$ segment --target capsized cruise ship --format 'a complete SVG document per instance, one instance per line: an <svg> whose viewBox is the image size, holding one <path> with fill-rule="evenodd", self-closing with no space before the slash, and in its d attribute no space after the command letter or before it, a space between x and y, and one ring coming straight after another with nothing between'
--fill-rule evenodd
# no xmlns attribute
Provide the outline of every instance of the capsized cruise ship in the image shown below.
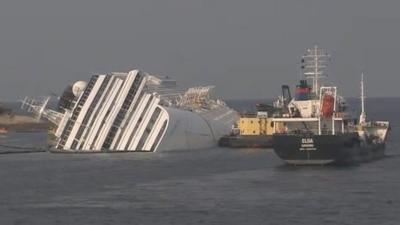
<svg viewBox="0 0 400 225"><path fill-rule="evenodd" d="M202 149L216 146L219 138L223 135L229 133L234 123L238 118L237 112L230 108L221 100L212 99L210 95L213 86L195 87L184 90L179 90L176 81L167 76L153 76L138 70L133 70L127 73L115 73L100 75L93 75L88 82L79 81L72 85L68 86L59 100L57 110L46 108L49 97L42 101L35 101L25 97L22 107L36 114L39 118L44 117L54 124L52 143L56 151L68 152L137 151L147 151L151 152L163 150L196 149Z"/></svg>

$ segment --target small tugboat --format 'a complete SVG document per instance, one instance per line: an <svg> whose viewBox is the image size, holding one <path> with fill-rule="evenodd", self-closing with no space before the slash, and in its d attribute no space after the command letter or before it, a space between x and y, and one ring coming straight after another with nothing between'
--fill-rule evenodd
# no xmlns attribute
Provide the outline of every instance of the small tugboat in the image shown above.
<svg viewBox="0 0 400 225"><path fill-rule="evenodd" d="M302 58L302 65L303 73L305 77L296 88L296 98L291 100L287 106L289 114L287 117L277 118L271 119L274 123L273 147L276 154L287 163L293 165L321 165L333 163L346 165L378 159L384 157L385 144L390 126L388 121L367 121L365 110L364 79L362 74L361 85L361 114L359 119L352 117L347 111L347 104L343 97L338 95L338 88L334 86L320 86L320 78L325 76L324 70L327 66L330 56L323 50L316 47L308 49L306 53ZM308 85L307 80L311 80L312 86Z"/></svg>

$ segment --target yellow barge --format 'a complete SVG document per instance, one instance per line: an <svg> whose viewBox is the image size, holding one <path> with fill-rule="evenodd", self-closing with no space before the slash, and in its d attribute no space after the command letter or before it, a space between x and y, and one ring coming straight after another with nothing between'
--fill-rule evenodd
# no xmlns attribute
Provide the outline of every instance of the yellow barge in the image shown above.
<svg viewBox="0 0 400 225"><path fill-rule="evenodd" d="M246 148L272 148L272 136L274 132L283 128L281 124L273 122L272 110L271 109L263 111L259 110L254 114L242 114L240 118L236 123L232 129L232 131L230 134L223 137L219 140L219 146L223 147Z"/></svg>

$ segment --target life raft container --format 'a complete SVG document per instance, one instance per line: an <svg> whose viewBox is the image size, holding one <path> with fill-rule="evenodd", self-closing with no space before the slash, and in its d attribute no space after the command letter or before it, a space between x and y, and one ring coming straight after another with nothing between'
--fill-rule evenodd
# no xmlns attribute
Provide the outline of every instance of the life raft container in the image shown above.
<svg viewBox="0 0 400 225"><path fill-rule="evenodd" d="M330 94L326 94L328 93L324 94L322 101L322 105L321 110L322 117L327 118L331 118L333 114L334 110L334 101L335 101L334 97Z"/></svg>

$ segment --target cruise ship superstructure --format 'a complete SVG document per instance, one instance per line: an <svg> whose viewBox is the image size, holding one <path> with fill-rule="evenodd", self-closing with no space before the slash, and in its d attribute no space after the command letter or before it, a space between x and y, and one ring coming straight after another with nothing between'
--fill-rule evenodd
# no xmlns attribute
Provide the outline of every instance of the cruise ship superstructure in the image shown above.
<svg viewBox="0 0 400 225"><path fill-rule="evenodd" d="M127 73L115 73L100 75L93 75L87 83L80 81L68 87L60 99L57 110L46 109L47 98L44 105L25 98L24 104L32 111L46 118L57 126L54 131L54 147L59 151L146 151L184 149L201 149L215 146L219 138L230 131L231 127L238 117L237 113L226 105L223 101L211 99L210 92L214 86L198 87L190 88L186 90L179 90L175 80L168 77L150 75L138 70L133 70Z"/></svg>

